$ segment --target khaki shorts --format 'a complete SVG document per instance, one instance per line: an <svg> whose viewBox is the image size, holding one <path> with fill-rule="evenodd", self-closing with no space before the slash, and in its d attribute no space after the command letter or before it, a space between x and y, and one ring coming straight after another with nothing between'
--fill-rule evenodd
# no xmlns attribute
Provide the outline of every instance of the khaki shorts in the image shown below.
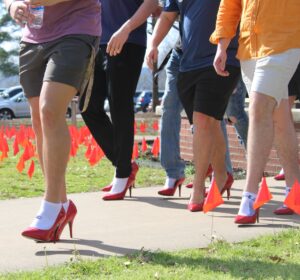
<svg viewBox="0 0 300 280"><path fill-rule="evenodd" d="M48 81L57 82L69 85L77 89L80 94L86 93L86 97L89 98L89 95L86 91L91 89L91 84L93 76L93 70L96 50L99 45L99 38L94 36L86 35L68 35L52 41L39 44L35 44L24 42L20 42L20 82L27 98L40 96L42 85L44 81Z"/></svg>
<svg viewBox="0 0 300 280"><path fill-rule="evenodd" d="M277 54L268 56L263 58L241 61L242 77L245 84L250 95L252 91L253 92L261 93L272 97L276 99L278 106L282 98L283 99L288 99L288 85L296 70L300 60L300 49L290 49L290 50Z"/></svg>

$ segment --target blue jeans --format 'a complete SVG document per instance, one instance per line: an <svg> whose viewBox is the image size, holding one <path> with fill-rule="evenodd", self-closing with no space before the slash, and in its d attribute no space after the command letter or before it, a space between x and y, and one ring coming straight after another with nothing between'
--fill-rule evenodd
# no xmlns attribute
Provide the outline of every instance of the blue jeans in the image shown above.
<svg viewBox="0 0 300 280"><path fill-rule="evenodd" d="M239 138L241 142L244 146L246 149L247 143L248 128L249 122L248 116L246 113L244 109L245 99L247 92L246 88L242 80L243 79L241 79L237 86L236 91L231 95L226 111L228 118L233 117L235 118L234 126Z"/></svg>
<svg viewBox="0 0 300 280"><path fill-rule="evenodd" d="M178 93L177 86L177 77L178 77L181 54L174 50L173 50L166 68L166 82L164 95L162 101L162 114L160 128L161 126L160 137L161 141L160 150L160 159L162 167L165 169L168 177L177 179L183 177L184 177L185 162L180 158L180 137L181 117L181 113L183 109Z"/></svg>

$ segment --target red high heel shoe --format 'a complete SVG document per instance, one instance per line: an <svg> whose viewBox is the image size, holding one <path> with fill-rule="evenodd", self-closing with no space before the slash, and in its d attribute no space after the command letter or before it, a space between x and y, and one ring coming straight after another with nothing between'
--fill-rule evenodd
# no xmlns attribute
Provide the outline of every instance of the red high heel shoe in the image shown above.
<svg viewBox="0 0 300 280"><path fill-rule="evenodd" d="M132 168L131 175L129 176L133 176L135 178L139 168L136 162L133 161L132 164ZM104 192L109 192L111 190L112 186L112 184L108 185L101 189Z"/></svg>
<svg viewBox="0 0 300 280"><path fill-rule="evenodd" d="M69 227L70 237L73 238L73 232L72 230L73 226L73 222L75 217L77 213L77 209L75 205L72 200L69 200L69 206L64 220L57 230L56 239L52 241L59 241L62 232L67 224L69 225Z"/></svg>
<svg viewBox="0 0 300 280"><path fill-rule="evenodd" d="M183 181L184 183L185 178L183 177L178 179L175 182L173 187L171 188L161 189L163 190L158 191L159 196L160 195L167 196L174 196L175 193L178 186L179 192L179 197L181 197L181 188Z"/></svg>
<svg viewBox="0 0 300 280"><path fill-rule="evenodd" d="M210 164L207 171L206 176L207 178L208 176L211 182L212 177L213 169L211 164ZM193 188L193 183L190 183L185 186L187 188Z"/></svg>
<svg viewBox="0 0 300 280"><path fill-rule="evenodd" d="M112 184L108 185L101 189L103 192L109 192L111 190L112 186Z"/></svg>
<svg viewBox="0 0 300 280"><path fill-rule="evenodd" d="M200 202L202 203L188 203L187 208L189 211L194 212L199 212L203 211L203 208L204 202Z"/></svg>
<svg viewBox="0 0 300 280"><path fill-rule="evenodd" d="M274 214L279 215L293 215L294 213L295 212L291 209L287 207L282 206L273 211Z"/></svg>
<svg viewBox="0 0 300 280"><path fill-rule="evenodd" d="M230 195L230 191L234 181L233 177L231 173L227 172L227 179L224 186L221 190L220 192L222 196L224 192L227 191L227 198L229 201ZM205 198L208 194L208 191L205 192ZM214 180L213 178L212 185Z"/></svg>
<svg viewBox="0 0 300 280"><path fill-rule="evenodd" d="M237 224L247 225L248 224L255 224L256 222L259 223L259 208L255 210L255 214L251 216L248 216L238 215L235 217L235 221L233 221Z"/></svg>
<svg viewBox="0 0 300 280"><path fill-rule="evenodd" d="M46 242L53 241L55 242L57 239L57 233L60 226L63 222L65 218L66 215L64 210L63 207L62 207L53 225L50 229L46 230L42 230L34 227L29 227L26 229L21 233L24 237L38 241L42 241Z"/></svg>
<svg viewBox="0 0 300 280"><path fill-rule="evenodd" d="M284 173L282 174L278 173L280 174L277 174L274 178L275 180L279 180L280 181L285 180L285 174Z"/></svg>

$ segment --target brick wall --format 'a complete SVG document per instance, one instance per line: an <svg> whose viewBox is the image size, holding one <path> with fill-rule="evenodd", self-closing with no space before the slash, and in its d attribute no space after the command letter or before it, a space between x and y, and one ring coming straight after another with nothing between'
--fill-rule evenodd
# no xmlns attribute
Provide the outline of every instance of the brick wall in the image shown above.
<svg viewBox="0 0 300 280"><path fill-rule="evenodd" d="M246 156L245 151L243 147L240 143L233 126L227 125L227 129L231 159L233 168L237 168L246 169ZM186 118L182 118L182 123L181 128L180 139L181 157L188 161L192 161L193 157L192 148L192 136L190 126L188 121ZM265 170L268 175L274 175L278 173L281 168L277 154L275 149L272 148ZM298 141L299 151L300 149L300 123L296 122L295 125ZM262 136L262 142L263 140L263 134Z"/></svg>

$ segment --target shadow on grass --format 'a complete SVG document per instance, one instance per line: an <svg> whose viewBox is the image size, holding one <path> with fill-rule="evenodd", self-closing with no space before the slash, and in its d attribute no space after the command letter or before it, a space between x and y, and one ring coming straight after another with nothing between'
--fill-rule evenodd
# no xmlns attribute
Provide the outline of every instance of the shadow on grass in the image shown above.
<svg viewBox="0 0 300 280"><path fill-rule="evenodd" d="M175 255L170 253L162 252L154 253L144 252L145 257L137 256L136 259L144 259L148 260L148 263L176 269L176 267L180 268L187 267L194 270L199 269L199 271L207 270L210 271L219 272L229 275L237 279L294 279L299 279L300 264L288 263L282 258L275 256L269 256L264 258L268 260L260 260L258 255L256 259L247 256L247 252L243 255L238 254L226 259L215 258L208 256L189 256ZM228 246L228 250L230 250L230 246ZM198 279L201 279L200 274Z"/></svg>

